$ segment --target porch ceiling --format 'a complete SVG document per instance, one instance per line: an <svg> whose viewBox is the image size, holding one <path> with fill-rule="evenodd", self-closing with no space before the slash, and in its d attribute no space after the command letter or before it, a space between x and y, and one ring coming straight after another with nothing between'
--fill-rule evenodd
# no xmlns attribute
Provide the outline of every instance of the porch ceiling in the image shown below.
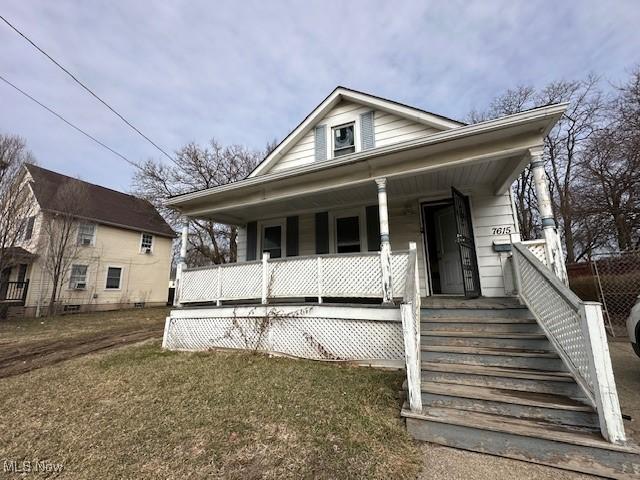
<svg viewBox="0 0 640 480"><path fill-rule="evenodd" d="M320 191L303 192L283 199L257 199L225 208L213 208L196 216L202 218L210 218L222 223L241 224L258 219L280 217L308 212L376 204L378 200L375 181L371 180L366 182L344 186L336 185ZM410 175L389 177L387 185L388 199L391 204L402 201L440 196L449 196L452 186L466 193L477 191L493 191L495 179L500 177L506 167L508 170L515 159L508 157L474 164L456 166Z"/></svg>

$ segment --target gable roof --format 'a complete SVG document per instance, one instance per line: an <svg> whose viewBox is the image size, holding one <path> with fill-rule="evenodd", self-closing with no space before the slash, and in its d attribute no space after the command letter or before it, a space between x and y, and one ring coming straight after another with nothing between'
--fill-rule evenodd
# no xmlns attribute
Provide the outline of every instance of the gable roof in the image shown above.
<svg viewBox="0 0 640 480"><path fill-rule="evenodd" d="M441 115L370 94L338 86L281 142L276 147L250 174L249 178L262 174L280 158L326 114L341 101L350 101L394 114L429 126L439 130L445 130L462 126L466 124Z"/></svg>
<svg viewBox="0 0 640 480"><path fill-rule="evenodd" d="M152 204L146 200L139 198L42 168L28 163L25 167L32 178L31 187L38 203L43 210L54 211L60 211L64 208L60 203L60 197L56 194L62 186L76 185L86 191L86 203L83 207L82 217L96 222L131 230L146 232L168 237L175 237L176 233L160 215Z"/></svg>

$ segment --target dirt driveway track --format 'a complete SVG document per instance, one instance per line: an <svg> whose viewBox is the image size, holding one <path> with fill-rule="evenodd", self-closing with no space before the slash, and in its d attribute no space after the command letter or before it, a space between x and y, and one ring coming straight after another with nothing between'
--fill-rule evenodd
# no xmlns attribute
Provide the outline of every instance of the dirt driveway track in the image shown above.
<svg viewBox="0 0 640 480"><path fill-rule="evenodd" d="M0 347L0 378L18 375L44 366L51 365L75 357L98 351L155 338L162 338L163 329L155 327L140 328L109 332L91 336L58 339L53 341L39 341L26 343L14 342L3 343Z"/></svg>

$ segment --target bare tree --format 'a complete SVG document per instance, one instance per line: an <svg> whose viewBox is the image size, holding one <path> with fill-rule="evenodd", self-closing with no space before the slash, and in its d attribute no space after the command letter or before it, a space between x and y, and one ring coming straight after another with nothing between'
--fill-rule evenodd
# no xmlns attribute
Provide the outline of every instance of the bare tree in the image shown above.
<svg viewBox="0 0 640 480"><path fill-rule="evenodd" d="M136 174L133 181L134 194L150 201L176 230L180 230L180 213L166 207L165 202L167 197L226 184L244 179L256 166L262 154L238 145L223 146L214 139L208 145L203 147L190 143L178 151L174 163L168 164L155 160L148 160ZM218 264L237 261L237 227L206 220L193 220L190 224L188 256L188 264L199 265L210 263Z"/></svg>
<svg viewBox="0 0 640 480"><path fill-rule="evenodd" d="M596 132L590 139L586 155L582 163L582 181L585 188L589 193L583 197L582 205L586 214L596 219L598 224L607 230L613 247L620 251L640 247L640 68L636 68L627 84L617 89L618 94L609 104L607 109L609 124Z"/></svg>
<svg viewBox="0 0 640 480"><path fill-rule="evenodd" d="M521 86L508 90L493 100L485 112L473 111L468 120L477 122L515 113L535 107L561 102L570 102L567 111L545 139L544 157L552 195L554 211L565 246L567 261L572 262L582 257L603 241L596 224L586 217L578 206L581 202L576 191L581 175L580 170L590 137L599 128L606 103L599 88L597 76L589 76L585 81L563 81L553 82L537 92L532 86ZM536 197L528 167L517 180L513 188L516 198L516 208L522 236L527 240L540 235Z"/></svg>
<svg viewBox="0 0 640 480"><path fill-rule="evenodd" d="M83 212L83 207L87 202L87 192L83 185L77 182L69 182L59 187L50 201L52 208L43 211L40 252L44 252L43 269L48 278L51 289L49 295L48 316L55 315L56 304L59 297L62 285L68 280L73 263L78 257L80 250L78 238L78 228L82 220Z"/></svg>
<svg viewBox="0 0 640 480"><path fill-rule="evenodd" d="M32 154L27 150L25 141L20 137L13 135L0 134L0 272L10 266L14 262L12 248L21 240L24 235L27 218L33 214L34 207L32 202L28 201L29 189L28 185L22 181L24 174L24 164L34 162Z"/></svg>

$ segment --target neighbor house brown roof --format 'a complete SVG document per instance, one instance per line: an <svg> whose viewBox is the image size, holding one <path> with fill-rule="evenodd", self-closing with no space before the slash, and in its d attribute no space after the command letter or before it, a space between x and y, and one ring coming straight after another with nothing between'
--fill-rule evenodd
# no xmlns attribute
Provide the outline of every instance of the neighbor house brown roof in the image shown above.
<svg viewBox="0 0 640 480"><path fill-rule="evenodd" d="M170 237L177 235L161 216L152 204L146 200L51 171L34 165L29 164L26 167L33 180L32 188L38 203L42 209L52 211L62 211L63 207L59 204L61 196L56 193L63 187L76 187L83 190L83 200L86 204L82 206L82 217L96 222L128 229Z"/></svg>

